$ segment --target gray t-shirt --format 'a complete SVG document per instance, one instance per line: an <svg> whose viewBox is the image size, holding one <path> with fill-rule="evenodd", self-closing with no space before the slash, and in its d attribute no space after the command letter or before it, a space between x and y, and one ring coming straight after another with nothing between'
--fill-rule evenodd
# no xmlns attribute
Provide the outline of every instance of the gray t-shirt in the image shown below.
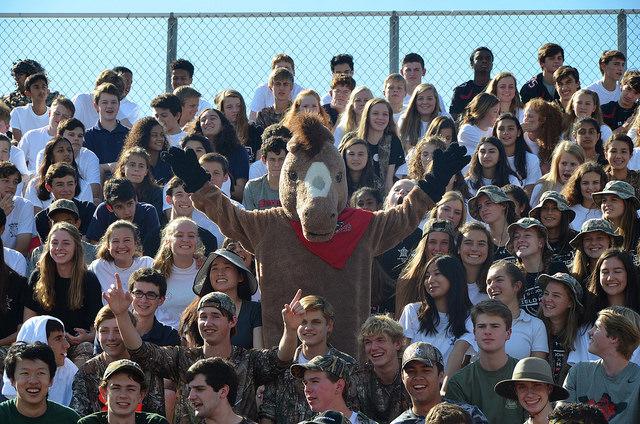
<svg viewBox="0 0 640 424"><path fill-rule="evenodd" d="M268 183L267 175L250 180L246 183L243 196L243 204L247 210L262 210L280 206L279 194L278 190L273 190Z"/></svg>

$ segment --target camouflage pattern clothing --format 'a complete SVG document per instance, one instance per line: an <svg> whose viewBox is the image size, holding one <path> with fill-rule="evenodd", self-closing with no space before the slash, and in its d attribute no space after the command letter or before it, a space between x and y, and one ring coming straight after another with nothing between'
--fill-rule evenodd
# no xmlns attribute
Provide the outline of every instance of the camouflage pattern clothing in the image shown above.
<svg viewBox="0 0 640 424"><path fill-rule="evenodd" d="M471 417L471 424L489 424L487 419L481 410L476 406L460 402L458 402L442 398L442 402L444 402L459 406L467 412ZM416 415L411 408L409 408L390 423L393 424L425 424L425 417Z"/></svg>
<svg viewBox="0 0 640 424"><path fill-rule="evenodd" d="M105 399L100 399L99 390L99 386L105 371L108 365L106 354L104 352L89 360L83 365L79 369L74 378L72 389L73 391L70 407L76 411L80 416L84 416L105 410ZM149 391L142 403L142 411L161 415L165 416L164 386L163 379L153 373L145 371L146 379L149 384Z"/></svg>
<svg viewBox="0 0 640 424"><path fill-rule="evenodd" d="M294 377L288 368L284 373L280 375L277 379L266 385L263 395L263 402L260 406L259 411L259 419L265 418L270 420L277 424L282 424L297 423L301 421L307 420L314 416L314 412L310 408L305 398L302 380ZM353 357L329 345L327 354L339 357L349 364L355 367L356 361ZM294 357L294 363L298 363L303 348L299 346L296 351Z"/></svg>
<svg viewBox="0 0 640 424"><path fill-rule="evenodd" d="M372 364L368 362L357 367L350 376L349 381L348 404L352 409L364 412L368 416L381 423L388 423L407 409L411 407L411 400L402 382L400 375L400 367L398 367L398 372L393 382L386 386L378 377L375 373Z"/></svg>
<svg viewBox="0 0 640 424"><path fill-rule="evenodd" d="M280 113L276 112L275 108L274 106L270 106L263 109L258 113L256 118L255 125L264 129L270 125L279 123L283 118L288 109Z"/></svg>
<svg viewBox="0 0 640 424"><path fill-rule="evenodd" d="M195 417L193 408L188 399L188 390L186 378L187 369L197 361L205 358L202 347L194 348L187 348L180 346L173 346L159 347L144 341L139 349L130 351L131 359L139 363L143 369L152 371L159 377L169 379L177 383L177 396L173 424L200 423ZM260 350L254 349L247 350L233 345L229 360L232 364L239 377L239 383L234 411L238 414L253 420L257 418L256 390L259 386L271 382L281 374L291 364L282 362L277 358L278 347Z"/></svg>
<svg viewBox="0 0 640 424"><path fill-rule="evenodd" d="M17 88L16 90L2 97L2 101L9 106L10 110L21 106L25 106L30 103L31 103L31 99L25 95L21 93ZM50 107L53 100L61 94L56 91L48 93L50 94L47 96L46 103L47 107Z"/></svg>

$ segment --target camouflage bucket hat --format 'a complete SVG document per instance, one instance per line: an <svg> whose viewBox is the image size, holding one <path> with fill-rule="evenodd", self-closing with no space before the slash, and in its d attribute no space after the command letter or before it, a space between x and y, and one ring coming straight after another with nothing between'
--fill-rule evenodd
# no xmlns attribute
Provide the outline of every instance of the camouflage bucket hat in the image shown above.
<svg viewBox="0 0 640 424"><path fill-rule="evenodd" d="M583 291L581 286L576 279L569 274L561 272L558 272L552 275L544 274L540 275L537 280L538 284L544 289L550 281L556 281L563 284L569 288L573 296L573 300L579 309L582 310L583 306L581 300L583 296Z"/></svg>
<svg viewBox="0 0 640 424"><path fill-rule="evenodd" d="M542 208L545 201L551 201L555 203L557 208L563 213L568 213L569 219L569 223L572 222L575 217L575 212L571 210L564 196L556 191L547 191L542 194L539 200L538 204L529 212L529 216L536 219L540 220L540 213Z"/></svg>
<svg viewBox="0 0 640 424"><path fill-rule="evenodd" d="M292 375L297 378L303 378L305 371L310 370L327 372L339 378L347 378L349 373L348 364L342 359L333 355L324 355L315 357L305 364L293 364L290 369Z"/></svg>
<svg viewBox="0 0 640 424"><path fill-rule="evenodd" d="M402 362L402 370L409 362L418 361L430 367L435 367L438 363L442 367L444 367L443 357L440 351L434 346L428 343L422 342L415 342L407 347L403 353Z"/></svg>
<svg viewBox="0 0 640 424"><path fill-rule="evenodd" d="M619 197L624 200L631 200L636 210L640 208L640 202L635 195L635 190L633 186L627 182L614 180L607 183L602 191L598 192L592 194L592 198L597 205L600 206L602 202L602 197L607 194L615 195Z"/></svg>
<svg viewBox="0 0 640 424"><path fill-rule="evenodd" d="M218 309L222 312L226 312L229 316L236 316L236 309L235 305L233 301L227 294L220 292L212 292L207 294L201 298L198 304L198 310L199 310L205 307L214 307Z"/></svg>
<svg viewBox="0 0 640 424"><path fill-rule="evenodd" d="M509 202L516 206L513 202L505 193L501 188L493 185L482 186L477 192L476 195L469 200L468 205L469 214L476 220L481 221L478 209L477 203L480 197L483 195L487 196L492 202L497 203L504 203Z"/></svg>
<svg viewBox="0 0 640 424"><path fill-rule="evenodd" d="M582 249L582 240L585 235L592 232L602 232L613 238L613 243L616 247L622 245L623 241L623 236L616 234L612 223L603 219L589 219L582 224L580 232L568 243L575 249Z"/></svg>
<svg viewBox="0 0 640 424"><path fill-rule="evenodd" d="M442 232L446 233L453 238L457 237L456 236L456 231L451 222L446 220L432 219L427 222L423 230L423 237L431 233L436 232Z"/></svg>
<svg viewBox="0 0 640 424"><path fill-rule="evenodd" d="M548 242L548 233L546 227L538 220L534 218L525 217L520 219L514 223L508 226L508 232L509 238L506 244L506 249L510 254L515 255L513 248L513 237L516 229L519 228L526 229L533 228L537 228L543 235L545 243L547 249L552 249Z"/></svg>

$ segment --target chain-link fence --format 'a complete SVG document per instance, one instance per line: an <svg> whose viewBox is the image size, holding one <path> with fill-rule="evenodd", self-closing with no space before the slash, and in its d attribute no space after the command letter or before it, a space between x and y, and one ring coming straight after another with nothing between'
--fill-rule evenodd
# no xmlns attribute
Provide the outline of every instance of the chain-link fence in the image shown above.
<svg viewBox="0 0 640 424"><path fill-rule="evenodd" d="M296 82L325 94L331 78L329 60L337 53L350 53L355 57L355 81L371 88L374 93L381 94L383 80L390 71L397 71L402 57L408 52L418 52L425 58L427 71L425 80L434 84L448 103L454 86L472 78L468 55L474 48L483 45L492 49L495 56L494 73L507 69L515 74L520 85L539 71L536 56L537 48L546 42L555 42L563 46L566 55L565 62L580 69L582 82L587 84L599 79L598 58L603 50L618 49L627 53L627 68L640 68L640 10L605 10L597 11L419 12L282 13L264 14L68 14L44 15L0 14L0 91L7 93L15 88L9 69L16 59L35 58L47 69L51 88L69 96L91 90L96 76L103 69L123 65L134 71L134 85L129 97L147 112L150 99L168 88L167 63L176 58L187 58L197 66L193 84L210 101L220 90L231 87L241 91L249 103L256 86L264 83L268 75L271 57L276 53L287 52L296 60Z"/></svg>

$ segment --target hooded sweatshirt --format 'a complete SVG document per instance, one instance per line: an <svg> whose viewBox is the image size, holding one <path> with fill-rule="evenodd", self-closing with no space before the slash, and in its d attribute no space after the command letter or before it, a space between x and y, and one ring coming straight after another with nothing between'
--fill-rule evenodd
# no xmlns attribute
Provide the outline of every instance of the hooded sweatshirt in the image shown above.
<svg viewBox="0 0 640 424"><path fill-rule="evenodd" d="M53 381L48 393L48 399L63 405L68 406L70 403L72 395L72 383L78 368L71 360L65 358L64 365L57 367ZM42 342L48 344L46 332L46 325L49 320L54 320L60 323L64 328L64 324L58 319L54 317L46 315L41 315L29 319L23 324L18 333L17 340L28 343ZM3 381L2 394L8 398L15 398L16 392L5 371L3 375Z"/></svg>

